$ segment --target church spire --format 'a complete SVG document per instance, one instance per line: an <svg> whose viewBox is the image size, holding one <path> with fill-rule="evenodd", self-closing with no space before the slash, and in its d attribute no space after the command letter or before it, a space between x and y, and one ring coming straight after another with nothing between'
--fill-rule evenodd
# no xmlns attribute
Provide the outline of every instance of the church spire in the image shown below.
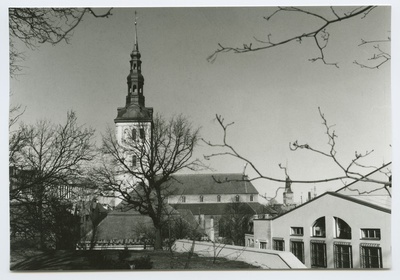
<svg viewBox="0 0 400 280"><path fill-rule="evenodd" d="M153 108L145 107L145 98L143 93L144 79L141 69L141 65L142 63L138 45L137 18L137 14L135 11L134 28L134 45L132 51L130 55L130 68L129 73L127 77L127 89L126 102L124 107L118 108L118 113L117 117L114 121L117 123L152 121Z"/></svg>
<svg viewBox="0 0 400 280"><path fill-rule="evenodd" d="M138 51L137 52L139 51L138 42L137 27L137 13L135 10L135 19L134 23L135 27L135 36L134 47L134 51Z"/></svg>
<svg viewBox="0 0 400 280"><path fill-rule="evenodd" d="M126 107L133 105L138 105L144 107L145 105L145 99L143 95L143 90L144 80L143 76L141 72L141 55L139 51L138 43L137 30L137 14L135 10L135 17L134 26L135 24L134 46L132 52L130 56L131 57L130 64L130 72L127 78L128 90L128 94L126 98Z"/></svg>

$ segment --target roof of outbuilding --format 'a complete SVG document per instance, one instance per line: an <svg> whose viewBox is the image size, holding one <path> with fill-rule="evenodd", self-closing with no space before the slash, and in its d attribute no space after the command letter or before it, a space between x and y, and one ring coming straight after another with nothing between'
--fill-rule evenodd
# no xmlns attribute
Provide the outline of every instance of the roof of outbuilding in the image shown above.
<svg viewBox="0 0 400 280"><path fill-rule="evenodd" d="M248 179L244 178L242 174L230 173L225 174L196 174L174 175L172 177L168 182L170 185L169 189L174 191L175 194L183 194L187 195L192 194L259 194L256 189Z"/></svg>

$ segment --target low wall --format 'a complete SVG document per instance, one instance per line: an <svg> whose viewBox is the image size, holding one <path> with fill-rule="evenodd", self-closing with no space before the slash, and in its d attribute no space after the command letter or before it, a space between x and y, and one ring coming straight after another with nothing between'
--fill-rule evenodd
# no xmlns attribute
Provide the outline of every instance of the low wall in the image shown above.
<svg viewBox="0 0 400 280"><path fill-rule="evenodd" d="M214 244L210 242L206 242L196 241L195 243L194 252L199 255L210 257L214 257L214 254L218 254L218 257L222 257L228 259L241 261L267 269L302 269L306 268L304 264L299 261L292 253L278 251L238 246L219 244ZM188 252L191 248L192 244L192 240L177 240L173 246L173 250L177 252Z"/></svg>

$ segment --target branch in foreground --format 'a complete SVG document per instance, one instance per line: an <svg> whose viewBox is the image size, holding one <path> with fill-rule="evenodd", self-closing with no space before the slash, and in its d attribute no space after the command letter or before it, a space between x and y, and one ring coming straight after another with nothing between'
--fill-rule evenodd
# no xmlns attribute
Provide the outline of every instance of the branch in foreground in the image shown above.
<svg viewBox="0 0 400 280"><path fill-rule="evenodd" d="M327 46L329 41L329 33L326 31L328 27L334 24L343 22L359 16L363 18L371 12L377 6L365 6L355 8L348 12L340 15L333 7L330 7L332 18L323 15L314 13L301 8L293 7L280 7L268 17L264 17L265 20L269 21L278 14L285 12L294 12L306 15L310 18L314 18L319 20L322 22L317 27L310 31L279 41L275 42L271 40L271 34L268 34L266 40L261 40L254 38L258 45L253 47L253 43L243 44L243 47L230 47L224 46L220 43L218 43L219 48L206 59L210 62L214 62L220 53L224 53L231 52L240 54L241 53L253 52L273 48L293 42L297 42L301 43L303 39L313 39L315 46L321 55L308 60L312 62L321 61L326 65L329 65L339 67L337 62L328 62L325 57L324 50Z"/></svg>
<svg viewBox="0 0 400 280"><path fill-rule="evenodd" d="M329 126L325 117L319 107L319 113L325 127L328 138L329 152L322 151L314 148L307 144L299 144L296 140L291 146L291 150L294 151L298 149L305 149L331 159L340 169L343 173L343 175L321 179L305 180L301 180L291 179L292 183L310 184L311 183L324 183L346 179L350 179L354 181L373 182L371 183L383 184L387 186L391 186L391 181L375 180L368 177L358 172L353 171L352 168L355 164L356 166L369 168L372 166L367 166L357 163L360 159L364 158L374 151L368 151L364 154L355 152L355 158L346 166L344 165L337 159L335 147L336 143L335 140L337 136L335 132L332 128L334 126ZM276 182L286 182L286 178L282 179L263 174L252 161L245 157L235 149L232 145L228 143L228 129L233 123L225 124L222 116L216 114L216 118L223 131L222 143L217 144L203 139L201 140L209 146L209 147L216 148L223 151L214 153L208 155L204 155L204 159L208 160L215 157L226 156L236 158L243 161L249 165L257 175L251 179L245 179L249 181L253 181L263 179ZM391 163L388 163L379 168L373 168L376 170L380 170L384 167L388 166Z"/></svg>

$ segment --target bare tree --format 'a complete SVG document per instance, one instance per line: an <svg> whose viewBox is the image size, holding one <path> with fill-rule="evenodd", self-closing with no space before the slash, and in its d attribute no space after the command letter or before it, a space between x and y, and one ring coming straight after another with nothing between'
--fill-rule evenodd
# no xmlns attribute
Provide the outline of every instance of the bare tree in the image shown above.
<svg viewBox="0 0 400 280"><path fill-rule="evenodd" d="M122 142L118 141L113 131L109 129L103 140L102 151L104 155L103 166L95 171L96 177L99 181L98 185L103 187L105 191L113 192L118 197L123 200L128 210L132 208L144 215L148 215L152 219L156 232L154 249L162 249L162 230L165 220L166 211L165 207L166 199L172 191L168 182L173 174L185 169L196 170L202 167L202 163L197 159L192 159L193 152L199 141L199 129L193 127L187 119L181 116L172 118L168 121L157 115L153 121L151 131L151 136L137 139L135 135L130 135L126 141Z"/></svg>
<svg viewBox="0 0 400 280"><path fill-rule="evenodd" d="M35 49L41 44L48 43L54 45L64 41L68 43L74 30L81 22L87 13L97 18L106 18L111 15L111 9L108 9L104 12L96 12L96 10L91 8L9 8L10 59L10 74L13 76L22 70L21 61L25 59L24 54L16 48L16 40L20 41L27 47L31 49Z"/></svg>
<svg viewBox="0 0 400 280"><path fill-rule="evenodd" d="M208 61L213 62L217 57L221 53L233 52L238 54L265 50L278 47L292 42L296 42L300 43L304 40L309 39L313 41L315 48L319 51L319 56L308 59L312 62L321 61L326 65L334 66L338 68L338 62L331 62L326 58L325 51L328 45L330 38L330 34L327 30L333 25L340 25L350 26L349 21L357 18L362 20L378 6L347 7L342 9L338 7L326 7L325 13L316 13L311 9L295 7L277 7L275 11L263 18L268 22L282 13L296 13L306 15L309 19L318 21L318 24L310 24L310 28L305 27L305 30L297 35L291 36L287 38L275 41L269 33L265 39L259 39L255 37L253 42L245 44L241 47L235 47L225 46L220 43L218 44L219 48L214 53L208 57ZM378 40L366 40L361 38L361 42L358 46L374 45L375 53L369 58L367 63L356 61L353 62L363 68L376 69L392 59L389 51L384 51L379 44L390 44L391 38L389 36Z"/></svg>
<svg viewBox="0 0 400 280"><path fill-rule="evenodd" d="M233 245L244 246L245 234L249 232L250 221L254 214L249 214L249 211L247 205L241 202L232 201L232 202L227 204L225 208L225 213L219 221L219 236L224 237L227 242Z"/></svg>
<svg viewBox="0 0 400 280"><path fill-rule="evenodd" d="M356 151L353 158L346 164L340 161L337 156L336 143L337 135L332 125L329 125L325 116L322 112L320 108L318 108L322 123L325 129L325 133L328 139L328 151L319 150L306 143L300 145L297 140L289 144L290 151L306 150L320 155L331 160L340 170L341 175L327 178L318 178L310 180L294 179L289 179L293 183L309 184L312 183L323 183L348 179L352 181L358 181L375 183L380 186L372 191L376 191L383 189L387 190L390 196L391 192L387 189L391 187L391 171L388 167L390 163L384 163L381 167L362 164L361 160L367 157L374 151L372 150L361 153ZM228 129L235 123L226 123L220 115L216 115L216 119L223 131L222 143L213 143L209 141L203 140L208 146L218 149L218 152L203 156L208 160L214 157L226 156L236 158L245 162L257 175L249 181L262 179L285 183L288 176L286 168L279 164L278 165L285 173L285 178L279 178L267 175L260 170L252 161L244 156L231 145L228 140ZM378 180L367 176L358 170L369 170L368 175L374 171L379 171L387 176L387 180ZM278 189L274 197L276 197Z"/></svg>
<svg viewBox="0 0 400 280"><path fill-rule="evenodd" d="M61 198L61 193L66 194L72 191L78 180L85 175L86 164L93 159L93 141L94 130L78 125L76 116L74 112L68 112L66 124L56 125L48 121L39 121L34 125L21 125L18 133L24 141L23 145L10 156L13 172L10 176L10 202L13 210L12 217L20 217L12 220L12 224L28 222L40 236L40 246L44 248L47 231L49 227L46 223L47 210L51 208L50 202L54 202L54 197Z"/></svg>
<svg viewBox="0 0 400 280"><path fill-rule="evenodd" d="M19 119L25 111L21 109L21 105L16 105L18 106L11 106L10 110L9 111L9 164L11 165L15 165L17 160L18 154L18 152L20 152L22 148L25 144L25 140L24 136L25 136L22 129L18 129L14 130L15 125L18 121Z"/></svg>

